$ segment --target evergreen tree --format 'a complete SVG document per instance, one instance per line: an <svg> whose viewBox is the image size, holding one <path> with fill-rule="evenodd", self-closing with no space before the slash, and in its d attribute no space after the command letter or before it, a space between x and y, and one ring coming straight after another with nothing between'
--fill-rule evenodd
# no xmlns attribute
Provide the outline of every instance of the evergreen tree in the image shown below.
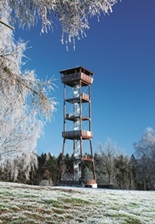
<svg viewBox="0 0 155 224"><path fill-rule="evenodd" d="M126 156L120 155L116 157L115 157L114 161L115 171L115 185L118 187L116 188L123 189L130 189L130 173L129 158Z"/></svg>

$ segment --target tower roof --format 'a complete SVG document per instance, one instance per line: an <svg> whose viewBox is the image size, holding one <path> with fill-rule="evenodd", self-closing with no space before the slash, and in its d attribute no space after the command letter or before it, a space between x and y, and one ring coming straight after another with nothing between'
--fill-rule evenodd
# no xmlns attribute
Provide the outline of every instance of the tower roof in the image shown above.
<svg viewBox="0 0 155 224"><path fill-rule="evenodd" d="M61 70L60 72L61 74L66 75L72 74L76 72L82 72L86 74L87 75L91 75L92 77L93 74L94 73L85 68L81 66L77 66L79 67L69 68L71 69Z"/></svg>

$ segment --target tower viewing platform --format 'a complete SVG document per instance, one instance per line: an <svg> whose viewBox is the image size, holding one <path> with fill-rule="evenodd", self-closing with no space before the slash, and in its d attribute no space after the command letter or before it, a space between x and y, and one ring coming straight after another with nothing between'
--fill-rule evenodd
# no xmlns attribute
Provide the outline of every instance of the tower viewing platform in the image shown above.
<svg viewBox="0 0 155 224"><path fill-rule="evenodd" d="M73 68L65 70L60 71L60 74L62 74L62 78L61 76L62 83L66 83L64 84L68 85L72 87L76 85L80 80L83 86L84 85L91 85L93 82L93 73L89 71L83 67L80 66L80 67Z"/></svg>

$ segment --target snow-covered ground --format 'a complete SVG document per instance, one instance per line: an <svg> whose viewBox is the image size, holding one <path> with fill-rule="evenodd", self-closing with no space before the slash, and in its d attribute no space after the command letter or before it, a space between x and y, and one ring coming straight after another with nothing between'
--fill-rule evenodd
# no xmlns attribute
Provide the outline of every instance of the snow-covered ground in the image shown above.
<svg viewBox="0 0 155 224"><path fill-rule="evenodd" d="M92 224L155 224L155 191L129 191L97 189L81 188L53 187L43 187L12 183L0 182L0 223L7 224L54 224L78 224L76 223Z"/></svg>

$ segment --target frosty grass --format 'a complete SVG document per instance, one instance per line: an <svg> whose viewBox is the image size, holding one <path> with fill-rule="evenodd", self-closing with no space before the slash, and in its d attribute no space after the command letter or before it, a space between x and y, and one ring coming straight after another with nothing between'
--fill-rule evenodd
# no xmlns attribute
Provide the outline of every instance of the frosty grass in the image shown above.
<svg viewBox="0 0 155 224"><path fill-rule="evenodd" d="M98 189L66 187L43 187L20 184L12 183L0 182L0 223L5 224L75 224L79 223L90 224L155 224L155 191L144 191L114 190Z"/></svg>

